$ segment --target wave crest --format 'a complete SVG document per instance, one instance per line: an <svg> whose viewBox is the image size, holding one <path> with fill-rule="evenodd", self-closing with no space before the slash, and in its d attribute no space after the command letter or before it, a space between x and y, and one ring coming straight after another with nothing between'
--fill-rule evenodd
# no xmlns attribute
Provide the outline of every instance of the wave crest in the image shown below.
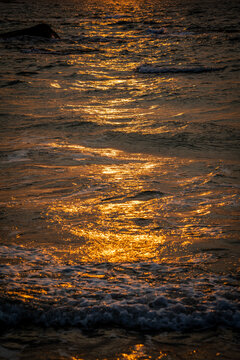
<svg viewBox="0 0 240 360"><path fill-rule="evenodd" d="M189 65L191 66L182 67L160 66L148 64L143 64L139 66L138 66L136 70L140 73L147 74L160 74L177 73L194 73L199 74L197 73L211 72L223 70L226 68L224 67L215 67L197 66Z"/></svg>

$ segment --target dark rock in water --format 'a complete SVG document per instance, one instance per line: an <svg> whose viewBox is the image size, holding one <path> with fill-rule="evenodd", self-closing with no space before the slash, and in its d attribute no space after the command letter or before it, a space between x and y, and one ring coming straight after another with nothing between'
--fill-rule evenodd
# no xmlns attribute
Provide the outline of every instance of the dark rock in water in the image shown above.
<svg viewBox="0 0 240 360"><path fill-rule="evenodd" d="M1 34L0 33L0 38L6 39L8 38L24 36L39 37L50 39L60 39L59 35L47 24L42 23L31 27L14 31Z"/></svg>

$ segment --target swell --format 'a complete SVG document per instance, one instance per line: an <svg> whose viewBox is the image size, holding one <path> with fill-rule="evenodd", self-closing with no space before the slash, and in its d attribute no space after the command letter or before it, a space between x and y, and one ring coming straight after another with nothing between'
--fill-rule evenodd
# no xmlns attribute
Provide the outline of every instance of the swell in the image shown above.
<svg viewBox="0 0 240 360"><path fill-rule="evenodd" d="M19 50L23 53L38 54L43 54L59 56L76 55L87 54L85 53L99 52L100 50L101 49L94 48L80 47L82 48L77 47L75 48L67 48L59 50L50 49L44 48L33 48L23 49Z"/></svg>
<svg viewBox="0 0 240 360"><path fill-rule="evenodd" d="M160 66L148 64L144 64L137 67L136 71L140 73L147 74L188 74L186 73L193 74L197 74L213 72L220 71L224 70L227 67L215 67L197 66L193 66L191 65L183 67L182 67Z"/></svg>
<svg viewBox="0 0 240 360"><path fill-rule="evenodd" d="M20 86L18 85L26 84L26 82L25 81L17 80L10 80L12 81L2 82L4 83L0 84L0 88L11 87Z"/></svg>
<svg viewBox="0 0 240 360"><path fill-rule="evenodd" d="M208 126L200 132L196 129L198 125L187 131L179 132L177 133L173 131L165 133L153 134L143 134L139 132L106 131L104 139L105 142L114 147L126 149L132 151L160 153L169 152L177 153L179 150L192 151L198 153L202 153L206 155L206 151L208 151L208 156L217 155L221 158L228 154L232 153L232 155L237 157L240 149L239 141L240 139L240 132L230 126L225 128L226 127L217 126L212 128ZM101 139L99 137L97 142L101 143Z"/></svg>
<svg viewBox="0 0 240 360"><path fill-rule="evenodd" d="M131 200L145 201L150 200L155 198L159 198L165 195L165 194L159 191L151 190L145 190L147 191L143 191L130 196L118 196L102 199L102 201L112 201L123 202Z"/></svg>
<svg viewBox="0 0 240 360"><path fill-rule="evenodd" d="M36 129L38 128L55 130L70 131L72 130L75 131L79 129L79 131L92 131L95 129L101 128L101 126L94 122L85 120L74 120L62 121L61 119L57 118L50 121L41 119L41 121L37 121L30 124L23 124L15 128L18 130Z"/></svg>

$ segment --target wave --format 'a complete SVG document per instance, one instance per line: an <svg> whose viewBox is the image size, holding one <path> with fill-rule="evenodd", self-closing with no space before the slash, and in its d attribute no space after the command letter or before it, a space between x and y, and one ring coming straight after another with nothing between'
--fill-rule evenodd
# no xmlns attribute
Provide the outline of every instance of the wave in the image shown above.
<svg viewBox="0 0 240 360"><path fill-rule="evenodd" d="M167 29L165 28L160 28L158 29L149 29L146 31L148 34L157 35L162 35L167 33Z"/></svg>
<svg viewBox="0 0 240 360"><path fill-rule="evenodd" d="M127 263L81 263L76 265L60 264L51 257L51 248L46 254L37 249L27 249L21 246L1 246L0 251L1 257L13 260L13 264L0 265L1 275L0 324L5 327L12 327L27 325L54 326L58 328L75 326L84 329L101 328L107 326L113 326L140 331L187 331L198 328L198 330L220 326L240 329L240 297L237 287L237 277L211 274L204 273L195 277L190 270L206 262L215 261L210 253L201 253L181 258L180 262L166 262L161 263L149 262Z"/></svg>
<svg viewBox="0 0 240 360"><path fill-rule="evenodd" d="M29 156L29 151L25 149L19 149L21 150L10 151L12 152L7 152L3 153L3 151L0 156L3 157L3 161L2 159L3 164L5 163L22 162L30 161L31 160Z"/></svg>
<svg viewBox="0 0 240 360"><path fill-rule="evenodd" d="M0 88L9 87L18 85L23 84L27 83L26 82L19 80L13 80L6 82L0 85Z"/></svg>
<svg viewBox="0 0 240 360"><path fill-rule="evenodd" d="M94 122L85 120L73 120L61 121L61 119L57 118L55 119L51 119L51 121L43 121L35 123L24 125L17 127L18 130L23 130L39 128L45 128L52 129L63 130L67 131L73 129L80 128L85 131L89 130L89 131L94 129L101 128L102 127L98 124Z"/></svg>
<svg viewBox="0 0 240 360"><path fill-rule="evenodd" d="M75 55L89 53L100 51L99 49L93 48L81 47L83 48L69 48L60 50L56 50L41 48L43 49L37 48L23 49L19 50L23 53L41 54L58 55L63 55L61 56L70 55Z"/></svg>
<svg viewBox="0 0 240 360"><path fill-rule="evenodd" d="M173 67L169 67L159 66L148 64L144 64L137 67L137 72L145 74L165 74L172 73L176 74L181 73L194 73L198 74L199 73L211 72L223 70L227 67L209 67L201 66Z"/></svg>
<svg viewBox="0 0 240 360"><path fill-rule="evenodd" d="M151 303L145 304L142 298L139 303L127 303L125 300L106 305L99 302L99 305L87 306L87 299L78 300L78 306L52 306L36 309L32 307L27 307L23 304L0 304L0 322L4 326L17 326L29 324L31 325L50 326L58 327L73 326L90 329L108 326L116 326L128 329L144 331L184 331L194 329L198 330L216 327L220 326L240 329L240 312L236 310L236 306L229 301L219 299L212 304L208 303L200 306L193 310L192 306L179 302L171 301L162 295L154 299Z"/></svg>
<svg viewBox="0 0 240 360"><path fill-rule="evenodd" d="M68 42L73 42L75 45L76 41L78 43L88 42L86 43L106 43L115 41L119 41L121 39L120 37L104 36L96 35L88 36L84 35L78 36L74 35L71 39L72 40L68 39Z"/></svg>
<svg viewBox="0 0 240 360"><path fill-rule="evenodd" d="M117 21L111 23L111 24L108 25L113 26L127 26L132 27L138 25L138 22L136 22L131 19L127 20L126 19L122 19Z"/></svg>
<svg viewBox="0 0 240 360"><path fill-rule="evenodd" d="M156 198L163 197L165 194L159 191L151 190L145 190L147 191L143 191L131 196L117 196L103 199L102 201L112 201L122 202L134 200L141 201L147 201Z"/></svg>
<svg viewBox="0 0 240 360"><path fill-rule="evenodd" d="M216 154L221 157L229 156L229 151L234 158L239 152L239 142L240 134L238 130L232 126L216 126L210 123L206 125L205 123L201 124L195 123L182 131L178 132L177 129L163 133L159 129L159 133L152 133L149 130L149 133L133 132L125 132L117 130L106 129L105 134L105 141L107 140L109 146L129 151L145 153L143 152L159 153L163 154L171 152L171 154L176 154L180 151L194 151L199 154L204 154L207 150L209 156L216 156ZM101 143L101 138L97 140Z"/></svg>

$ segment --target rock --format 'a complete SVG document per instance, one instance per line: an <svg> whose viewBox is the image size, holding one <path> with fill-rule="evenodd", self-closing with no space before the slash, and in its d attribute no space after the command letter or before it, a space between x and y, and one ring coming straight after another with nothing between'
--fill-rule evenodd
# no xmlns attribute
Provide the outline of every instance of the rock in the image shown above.
<svg viewBox="0 0 240 360"><path fill-rule="evenodd" d="M50 39L60 39L59 35L47 24L42 23L31 27L14 31L1 34L0 33L0 38L4 39L8 39L8 38L24 36L39 37Z"/></svg>

